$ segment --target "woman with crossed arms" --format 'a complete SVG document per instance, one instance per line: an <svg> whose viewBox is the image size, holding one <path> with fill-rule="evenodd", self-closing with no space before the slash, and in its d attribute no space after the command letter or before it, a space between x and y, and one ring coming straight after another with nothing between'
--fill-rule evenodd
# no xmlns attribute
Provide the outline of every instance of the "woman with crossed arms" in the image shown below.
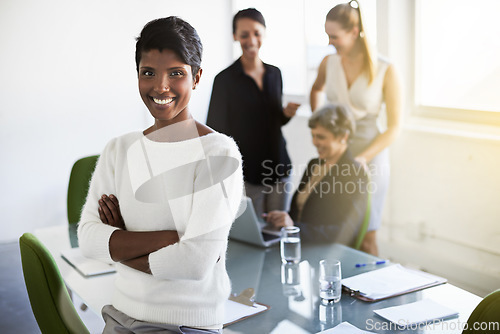
<svg viewBox="0 0 500 334"><path fill-rule="evenodd" d="M241 156L235 142L225 135L216 132L193 119L188 108L191 94L198 84L202 73L201 65L202 45L196 30L186 22L175 16L152 21L144 27L136 43L136 62L140 96L154 119L153 125L144 130L123 135L111 140L101 154L94 172L78 229L80 247L85 256L110 263L115 263L117 272L112 303L103 307L102 312L105 323L104 333L222 333L225 303L231 290L225 262L229 231L240 204L243 191Z"/></svg>

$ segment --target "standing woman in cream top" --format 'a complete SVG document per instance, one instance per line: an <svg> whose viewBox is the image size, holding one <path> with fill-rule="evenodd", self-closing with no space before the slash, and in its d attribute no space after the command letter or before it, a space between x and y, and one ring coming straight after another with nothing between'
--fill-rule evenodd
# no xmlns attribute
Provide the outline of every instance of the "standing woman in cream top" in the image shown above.
<svg viewBox="0 0 500 334"><path fill-rule="evenodd" d="M329 37L329 43L335 47L337 53L325 57L319 66L318 75L311 90L310 97L311 108L313 111L320 107L322 94L325 91L328 102L348 105L353 112L356 120L356 130L349 143L350 149L354 155L356 160L366 165L369 170L372 183L372 205L370 223L366 236L361 247L363 251L377 255L376 232L381 223L383 207L389 182L389 159L387 147L395 140L399 132L401 107L400 85L393 65L386 60L375 56L370 49L363 25L362 15L357 0L348 3L340 4L331 9L326 17L325 31ZM387 120L386 130L381 132L377 125L377 117L385 105Z"/></svg>

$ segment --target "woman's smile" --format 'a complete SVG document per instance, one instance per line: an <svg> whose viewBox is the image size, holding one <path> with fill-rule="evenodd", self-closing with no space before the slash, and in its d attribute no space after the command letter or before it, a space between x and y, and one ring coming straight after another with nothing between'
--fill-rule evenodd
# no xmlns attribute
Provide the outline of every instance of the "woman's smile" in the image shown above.
<svg viewBox="0 0 500 334"><path fill-rule="evenodd" d="M151 98L156 104L161 105L166 105L171 103L176 98L172 97L168 97L160 98L151 97Z"/></svg>

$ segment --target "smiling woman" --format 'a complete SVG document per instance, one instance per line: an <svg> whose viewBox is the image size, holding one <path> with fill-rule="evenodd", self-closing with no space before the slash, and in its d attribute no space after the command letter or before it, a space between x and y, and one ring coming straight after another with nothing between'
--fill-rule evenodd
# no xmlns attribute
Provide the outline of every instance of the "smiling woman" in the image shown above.
<svg viewBox="0 0 500 334"><path fill-rule="evenodd" d="M214 81L207 120L207 125L234 138L238 143L245 161L244 170L246 195L251 198L257 214L259 217L265 212L273 210L284 210L288 203L287 193L284 188L290 173L290 160L281 128L296 114L299 104L290 102L284 108L282 103L283 85L280 68L265 63L258 57L266 30L266 23L262 14L254 8L247 8L236 13L233 19L233 39L241 46L242 56L230 66L217 75Z"/></svg>
<svg viewBox="0 0 500 334"><path fill-rule="evenodd" d="M85 256L106 262L116 262L117 274L113 303L104 307L102 311L105 322L104 333L132 332L193 333L221 333L225 302L230 292L230 284L225 265L228 234L240 203L243 190L241 157L235 142L225 135L217 133L192 118L189 109L191 94L200 80L202 45L197 33L191 25L175 16L152 21L145 26L136 42L136 62L140 96L154 119L154 124L142 132L129 133L111 140L101 154L92 179L78 229L79 244Z"/></svg>
<svg viewBox="0 0 500 334"><path fill-rule="evenodd" d="M326 93L327 101L331 103L340 103L349 107L355 117L356 131L350 138L349 146L357 161L366 165L368 169L381 171L381 173L371 175L371 180L378 186L372 197L373 206L370 215L370 224L362 245L361 249L374 255L378 255L378 248L376 240L376 232L381 224L384 205L389 183L389 163L388 148L400 132L401 114L401 98L399 81L393 65L385 58L374 54L366 34L364 16L359 4L356 0L352 0L347 3L338 4L330 10L326 16L325 25L325 31L329 39L329 43L336 48L337 53L325 57L319 67L317 77L311 89L310 96L311 109L315 110L321 103L321 94ZM387 125L385 131L380 131L377 122L378 115L385 109L387 119Z"/></svg>
<svg viewBox="0 0 500 334"><path fill-rule="evenodd" d="M367 207L369 186L368 179L362 166L354 160L348 147L348 140L354 129L354 120L346 106L330 104L315 111L309 119L308 124L311 130L313 144L317 150L319 157L310 161L302 178L293 196L289 213L276 210L268 213L266 220L277 228L293 225L301 227L301 237L304 242L325 243L331 243L335 242L354 247L356 239L361 229Z"/></svg>
<svg viewBox="0 0 500 334"><path fill-rule="evenodd" d="M147 129L145 135L153 131L173 123L186 120L190 117L188 106L192 91L199 82L202 72L201 67L193 77L191 70L191 66L184 63L174 51L167 49L161 51L155 50L143 52L139 66L139 90L142 99L156 121L154 127Z"/></svg>

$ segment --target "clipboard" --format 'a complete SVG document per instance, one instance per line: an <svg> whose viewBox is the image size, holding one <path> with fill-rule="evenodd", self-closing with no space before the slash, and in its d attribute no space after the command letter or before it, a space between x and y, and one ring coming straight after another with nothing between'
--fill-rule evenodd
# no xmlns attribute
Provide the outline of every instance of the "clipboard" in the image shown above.
<svg viewBox="0 0 500 334"><path fill-rule="evenodd" d="M254 316L264 312L270 309L270 306L260 303L254 301L254 288L246 288L242 293L238 295L234 294L230 296L225 305L224 328L230 325Z"/></svg>
<svg viewBox="0 0 500 334"><path fill-rule="evenodd" d="M446 283L446 279L441 277L417 270L409 269L398 264L371 271L347 278L342 280L342 289L353 297L368 302L374 302L402 295Z"/></svg>

